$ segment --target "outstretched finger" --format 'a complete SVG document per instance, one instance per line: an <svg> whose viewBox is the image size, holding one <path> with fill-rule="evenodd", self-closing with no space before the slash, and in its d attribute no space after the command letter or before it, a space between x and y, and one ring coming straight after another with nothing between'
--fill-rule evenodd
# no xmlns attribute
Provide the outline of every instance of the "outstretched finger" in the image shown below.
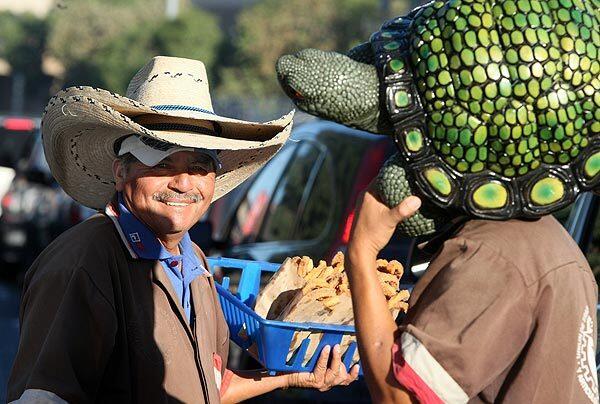
<svg viewBox="0 0 600 404"><path fill-rule="evenodd" d="M350 374L349 372L350 382L354 381L358 378L360 369L360 365L356 364L351 369Z"/></svg>
<svg viewBox="0 0 600 404"><path fill-rule="evenodd" d="M340 384L345 378L346 373L345 368L341 361L341 351L340 347L337 343L332 350L331 361L325 377L325 383L330 387Z"/></svg>
<svg viewBox="0 0 600 404"><path fill-rule="evenodd" d="M350 372L346 372L345 367L343 364L342 366L344 370L339 376L339 380L336 384L342 385L346 386L357 380L359 373L359 365L356 365L352 367Z"/></svg>
<svg viewBox="0 0 600 404"><path fill-rule="evenodd" d="M333 353L329 369L336 375L340 373L341 365L342 365L341 358L341 349L339 344L336 344L333 349Z"/></svg>
<svg viewBox="0 0 600 404"><path fill-rule="evenodd" d="M313 373L317 379L322 378L327 370L327 364L331 348L328 344L322 350L315 366Z"/></svg>

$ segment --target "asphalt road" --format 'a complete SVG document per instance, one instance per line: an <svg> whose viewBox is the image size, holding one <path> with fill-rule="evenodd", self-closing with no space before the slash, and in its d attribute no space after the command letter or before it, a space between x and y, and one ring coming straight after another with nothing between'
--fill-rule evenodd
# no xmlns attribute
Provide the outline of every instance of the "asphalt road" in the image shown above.
<svg viewBox="0 0 600 404"><path fill-rule="evenodd" d="M17 348L18 342L18 316L19 298L20 292L14 282L0 279L0 403L6 402L7 384L9 374Z"/></svg>

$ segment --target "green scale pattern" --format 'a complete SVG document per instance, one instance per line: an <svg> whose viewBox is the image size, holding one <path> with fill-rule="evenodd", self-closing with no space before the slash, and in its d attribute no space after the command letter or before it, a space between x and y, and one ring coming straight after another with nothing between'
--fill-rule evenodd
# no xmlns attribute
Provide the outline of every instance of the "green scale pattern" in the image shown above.
<svg viewBox="0 0 600 404"><path fill-rule="evenodd" d="M460 173L477 173L488 170L509 178L518 177L538 168L542 164L570 164L588 144L590 138L600 132L600 42L600 1L562 0L527 0L491 2L471 0L451 0L447 2L436 1L421 9L413 21L409 52L417 87L428 115L427 128L434 148L447 164ZM398 45L393 41L383 47L389 51Z"/></svg>
<svg viewBox="0 0 600 404"><path fill-rule="evenodd" d="M301 109L352 127L394 137L399 152L382 168L375 185L387 206L394 206L408 190L421 196L428 212L443 211L435 217L459 215L492 219L533 218L551 213L572 203L579 193L600 188L600 0L448 0L434 1L386 22L368 41L353 48L345 55L305 50L292 65L298 69L278 69L278 76L288 94L302 93L294 101ZM433 232L441 224L423 212L407 232ZM346 97L347 90L356 88L371 96L366 99ZM301 75L306 68L315 74L307 78Z"/></svg>

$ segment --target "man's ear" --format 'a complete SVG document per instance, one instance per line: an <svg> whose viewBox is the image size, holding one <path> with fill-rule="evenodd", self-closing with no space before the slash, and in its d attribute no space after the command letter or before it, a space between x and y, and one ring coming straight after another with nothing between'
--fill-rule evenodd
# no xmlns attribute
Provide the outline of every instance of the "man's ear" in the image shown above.
<svg viewBox="0 0 600 404"><path fill-rule="evenodd" d="M114 159L112 166L113 175L115 182L115 190L120 193L123 189L123 186L125 181L126 171L125 167L119 159Z"/></svg>

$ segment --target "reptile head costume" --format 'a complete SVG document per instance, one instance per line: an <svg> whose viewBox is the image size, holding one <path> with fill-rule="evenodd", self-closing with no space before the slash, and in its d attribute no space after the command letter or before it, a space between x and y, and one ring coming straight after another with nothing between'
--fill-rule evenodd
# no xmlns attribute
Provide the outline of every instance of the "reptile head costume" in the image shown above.
<svg viewBox="0 0 600 404"><path fill-rule="evenodd" d="M425 200L418 215L400 225L400 231L412 236L432 233L452 217L459 215L492 219L533 218L548 214L572 203L579 193L597 187L600 179L600 0L505 0L495 1L451 0L432 2L414 10L406 16L389 21L365 43L349 51L347 55L310 49L280 58L277 64L278 79L284 89L301 110L353 127L394 137L398 151L380 171L376 186L382 200L392 207L410 194L417 194Z"/></svg>

